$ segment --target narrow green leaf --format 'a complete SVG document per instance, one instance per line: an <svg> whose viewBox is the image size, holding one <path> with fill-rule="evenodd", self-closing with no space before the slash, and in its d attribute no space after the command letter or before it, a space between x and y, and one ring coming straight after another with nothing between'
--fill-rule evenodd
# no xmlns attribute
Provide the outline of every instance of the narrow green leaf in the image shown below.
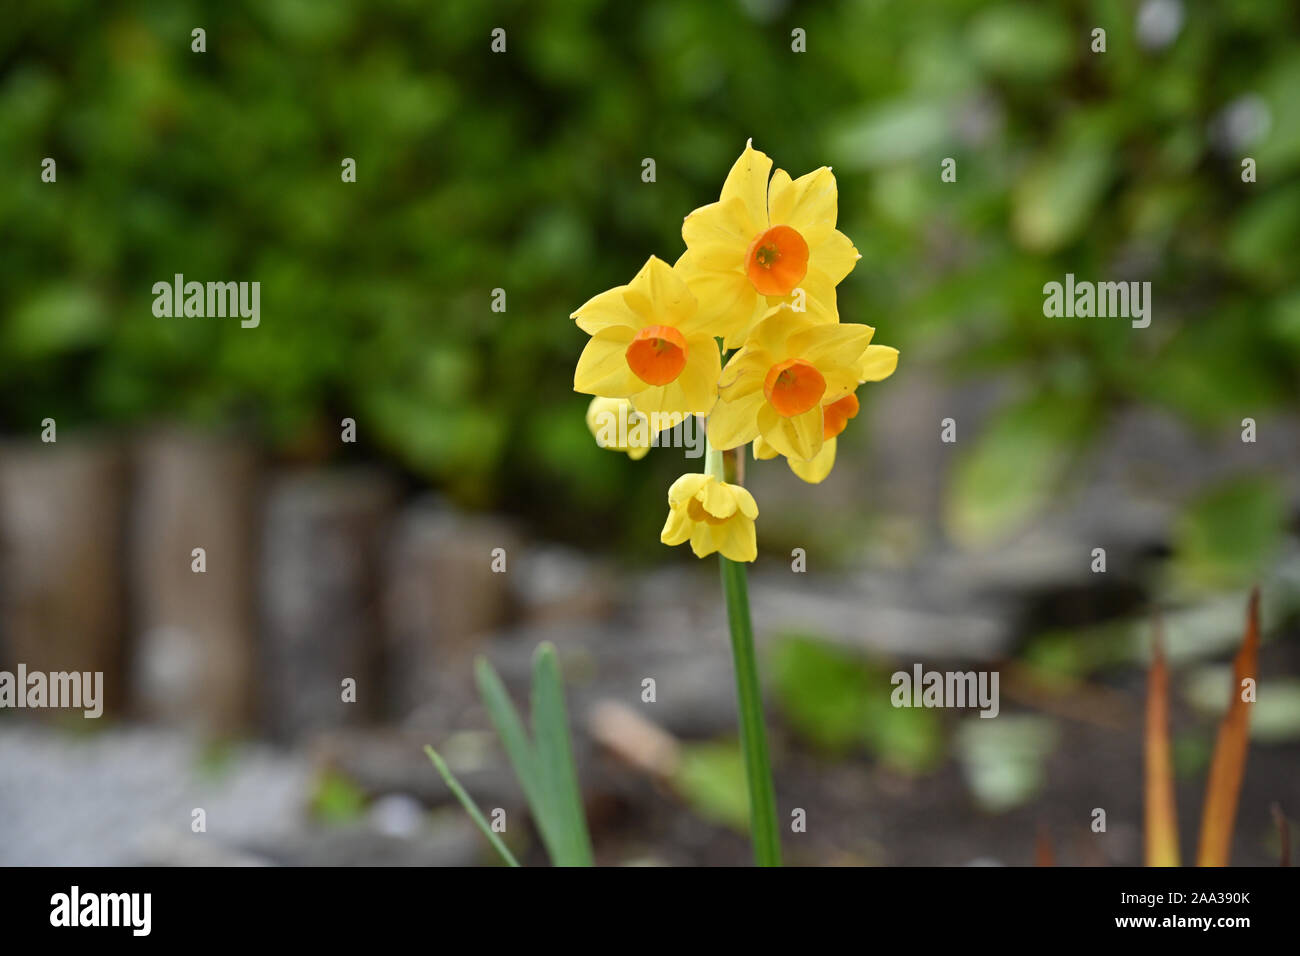
<svg viewBox="0 0 1300 956"><path fill-rule="evenodd" d="M508 865L512 867L519 867L519 863L505 844L491 828L487 821L473 800L456 779L443 759L431 746L425 745L425 751L449 788L459 801L473 821Z"/></svg>
<svg viewBox="0 0 1300 956"><path fill-rule="evenodd" d="M549 797L538 756L512 700L492 665L482 656L475 661L475 674L481 697L506 751L552 861L556 864L563 855L560 831L553 830L555 815L549 808Z"/></svg>
<svg viewBox="0 0 1300 956"><path fill-rule="evenodd" d="M551 816L547 828L557 839L557 853L553 860L558 866L592 866L593 856L572 751L562 680L555 647L547 641L538 646L534 659L532 698L532 715L537 761L545 803L541 811Z"/></svg>

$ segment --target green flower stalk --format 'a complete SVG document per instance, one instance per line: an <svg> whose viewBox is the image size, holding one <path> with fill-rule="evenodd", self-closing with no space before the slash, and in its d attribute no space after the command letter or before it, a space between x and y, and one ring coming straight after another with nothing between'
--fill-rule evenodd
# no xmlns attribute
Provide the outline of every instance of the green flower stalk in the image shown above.
<svg viewBox="0 0 1300 956"><path fill-rule="evenodd" d="M721 578L734 659L741 740L750 805L750 828L756 863L761 866L780 866L782 861L776 810L775 793L766 736L762 699L748 595L746 566L719 554ZM731 483L738 483L741 462L735 452L722 452L708 448L708 471Z"/></svg>

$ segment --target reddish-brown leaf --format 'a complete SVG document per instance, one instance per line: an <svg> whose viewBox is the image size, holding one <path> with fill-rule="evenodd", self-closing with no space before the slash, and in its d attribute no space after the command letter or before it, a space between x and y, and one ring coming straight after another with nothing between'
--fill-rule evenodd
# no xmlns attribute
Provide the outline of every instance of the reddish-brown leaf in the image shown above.
<svg viewBox="0 0 1300 956"><path fill-rule="evenodd" d="M1280 848L1280 866L1289 867L1291 858L1291 844L1289 824L1279 804L1274 803L1271 808L1278 829Z"/></svg>
<svg viewBox="0 0 1300 956"><path fill-rule="evenodd" d="M1201 827L1197 865L1202 866L1225 866L1229 863L1233 830L1247 754L1251 704L1243 699L1243 680L1256 680L1259 636L1259 595L1257 587L1251 594L1243 643L1234 661L1234 678L1228 710L1220 725L1209 775Z"/></svg>
<svg viewBox="0 0 1300 956"><path fill-rule="evenodd" d="M1145 726L1145 764L1144 833L1145 865L1150 866L1178 866L1180 862L1174 780L1168 722L1169 698L1169 673L1163 650L1161 621L1157 616L1154 622L1152 661L1148 675Z"/></svg>
<svg viewBox="0 0 1300 956"><path fill-rule="evenodd" d="M1040 824L1037 831L1035 847L1035 865L1048 867L1055 866L1055 856L1051 841L1050 834L1045 824Z"/></svg>

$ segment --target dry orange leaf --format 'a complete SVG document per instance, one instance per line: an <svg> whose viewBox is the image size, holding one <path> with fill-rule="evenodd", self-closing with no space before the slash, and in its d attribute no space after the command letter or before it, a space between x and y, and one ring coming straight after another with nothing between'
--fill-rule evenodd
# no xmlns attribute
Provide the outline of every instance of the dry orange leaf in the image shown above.
<svg viewBox="0 0 1300 956"><path fill-rule="evenodd" d="M1259 593L1257 587L1251 594L1244 640L1234 662L1234 681L1228 709L1220 725L1207 785L1197 862L1198 866L1226 866L1229 862L1233 830L1247 753L1251 703L1244 699L1243 684L1249 678L1253 683L1256 679L1259 637Z"/></svg>
<svg viewBox="0 0 1300 956"><path fill-rule="evenodd" d="M1144 828L1145 862L1147 866L1180 866L1174 781L1168 722L1169 698L1169 673L1163 651L1160 620L1156 618L1152 662L1148 675L1145 723L1145 813Z"/></svg>

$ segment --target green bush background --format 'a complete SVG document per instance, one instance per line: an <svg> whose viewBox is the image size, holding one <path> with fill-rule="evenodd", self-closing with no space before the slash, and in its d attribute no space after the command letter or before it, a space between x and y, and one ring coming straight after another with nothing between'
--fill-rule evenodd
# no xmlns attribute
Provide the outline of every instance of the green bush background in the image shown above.
<svg viewBox="0 0 1300 956"><path fill-rule="evenodd" d="M242 430L285 459L339 458L338 419L356 417L366 454L388 460L470 507L513 507L578 537L597 535L615 514L659 514L674 460L639 466L592 446L570 375L584 338L567 317L588 296L629 279L650 253L672 261L681 252L680 217L711 200L747 137L795 175L829 163L839 176L841 223L864 257L840 289L842 316L878 326L877 338L952 376L994 376L1020 384L1032 403L1009 406L957 477L954 495L1003 484L999 449L1025 449L1026 482L1047 483L1051 464L1122 403L1155 403L1214 430L1295 405L1300 359L1300 11L1290 2L1187 3L1177 41L1161 51L1138 46L1133 2L717 3L483 2L265 0L213 3L49 0L7 8L0 29L0 223L0 426L9 435L34 435L47 415L67 429L173 418ZM1068 271L1082 278L1148 278L1157 290L1152 328L1135 335L1123 321L1051 321L1042 317L1042 284ZM243 331L234 320L153 318L151 285L181 272L191 279L261 281L262 327ZM1245 98L1266 108L1268 129L1246 148L1223 143L1224 108ZM940 160L957 158L958 182L939 182ZM57 158L58 184L39 181L44 156ZM1241 156L1257 159L1258 183L1241 182ZM1107 53L1089 51L1092 27L1107 29ZM357 159L358 182L340 182L342 157ZM508 53L490 53L490 31L507 30ZM190 52L190 29L207 30L207 53ZM490 311L491 289L507 290L508 312ZM641 182L643 158L656 159L657 183ZM790 51L794 28L806 30L807 53Z"/></svg>

